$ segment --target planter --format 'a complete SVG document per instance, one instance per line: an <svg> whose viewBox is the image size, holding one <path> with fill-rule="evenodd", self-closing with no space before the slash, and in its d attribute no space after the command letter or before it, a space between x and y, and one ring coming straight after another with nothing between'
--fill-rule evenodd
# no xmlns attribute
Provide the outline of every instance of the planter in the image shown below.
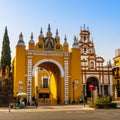
<svg viewBox="0 0 120 120"><path fill-rule="evenodd" d="M117 108L117 103L89 103L89 107L95 108L98 109L106 109L113 108Z"/></svg>

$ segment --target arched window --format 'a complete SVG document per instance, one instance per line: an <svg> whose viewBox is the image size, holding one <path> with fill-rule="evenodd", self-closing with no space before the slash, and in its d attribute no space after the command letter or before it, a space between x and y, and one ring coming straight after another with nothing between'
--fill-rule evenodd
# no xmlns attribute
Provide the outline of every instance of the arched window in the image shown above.
<svg viewBox="0 0 120 120"><path fill-rule="evenodd" d="M86 37L84 37L84 42L86 42Z"/></svg>

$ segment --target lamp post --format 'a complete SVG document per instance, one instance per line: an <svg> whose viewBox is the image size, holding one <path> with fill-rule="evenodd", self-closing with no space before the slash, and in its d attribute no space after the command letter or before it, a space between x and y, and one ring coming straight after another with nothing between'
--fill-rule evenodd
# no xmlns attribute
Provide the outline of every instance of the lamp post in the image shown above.
<svg viewBox="0 0 120 120"><path fill-rule="evenodd" d="M73 90L73 99L72 104L75 104L74 95L74 86L75 82L73 80L72 84Z"/></svg>
<svg viewBox="0 0 120 120"><path fill-rule="evenodd" d="M85 108L85 86L83 86L83 105Z"/></svg>
<svg viewBox="0 0 120 120"><path fill-rule="evenodd" d="M38 90L38 86L36 86L36 99L38 100L39 97L37 96L39 95Z"/></svg>

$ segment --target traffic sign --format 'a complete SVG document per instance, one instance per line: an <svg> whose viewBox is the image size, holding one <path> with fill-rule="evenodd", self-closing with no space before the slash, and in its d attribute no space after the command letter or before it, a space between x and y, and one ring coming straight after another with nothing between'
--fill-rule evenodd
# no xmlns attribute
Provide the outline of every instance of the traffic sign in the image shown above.
<svg viewBox="0 0 120 120"><path fill-rule="evenodd" d="M93 91L94 85L95 84L89 84L89 91Z"/></svg>

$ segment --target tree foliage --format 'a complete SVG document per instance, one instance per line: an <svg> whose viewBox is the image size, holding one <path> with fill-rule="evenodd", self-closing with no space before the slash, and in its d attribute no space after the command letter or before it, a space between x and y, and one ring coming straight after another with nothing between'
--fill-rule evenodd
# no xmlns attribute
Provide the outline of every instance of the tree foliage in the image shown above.
<svg viewBox="0 0 120 120"><path fill-rule="evenodd" d="M5 71L6 66L9 66L11 69L11 56L10 43L8 34L7 27L5 29L5 33L4 33L2 45L1 58L1 66L4 73Z"/></svg>

